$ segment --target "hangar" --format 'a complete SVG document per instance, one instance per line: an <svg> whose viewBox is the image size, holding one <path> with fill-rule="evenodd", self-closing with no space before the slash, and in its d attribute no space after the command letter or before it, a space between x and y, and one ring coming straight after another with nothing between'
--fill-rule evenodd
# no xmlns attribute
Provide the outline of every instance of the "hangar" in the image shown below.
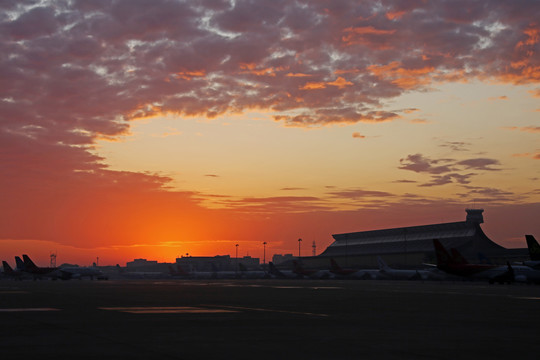
<svg viewBox="0 0 540 360"><path fill-rule="evenodd" d="M520 249L507 249L495 243L487 237L480 226L483 222L483 209L466 209L467 215L465 221L377 230L338 234L332 235L335 241L322 253L317 258L305 259L309 263L316 266L322 266L328 262L328 258L333 258L345 266L365 266L376 267L376 259L379 255L388 263L395 266L412 267L421 265L425 263L436 263L433 243L433 239L439 239L446 249L456 248L468 261L476 263L489 262L496 264L504 264L508 261L521 261L530 259L526 248Z"/></svg>

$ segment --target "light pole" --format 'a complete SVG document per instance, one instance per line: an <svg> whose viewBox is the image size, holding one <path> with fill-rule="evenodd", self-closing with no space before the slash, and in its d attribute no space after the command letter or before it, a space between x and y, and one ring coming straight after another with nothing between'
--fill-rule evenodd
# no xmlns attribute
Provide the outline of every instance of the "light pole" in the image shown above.
<svg viewBox="0 0 540 360"><path fill-rule="evenodd" d="M236 260L235 272L239 271L238 270L238 248L239 244L235 244L236 252L235 258Z"/></svg>
<svg viewBox="0 0 540 360"><path fill-rule="evenodd" d="M298 240L298 251L299 255L298 256L300 260L301 254L301 244L302 240L300 237Z"/></svg>
<svg viewBox="0 0 540 360"><path fill-rule="evenodd" d="M265 249L267 242L265 242L267 241L263 242L263 265L265 265Z"/></svg>

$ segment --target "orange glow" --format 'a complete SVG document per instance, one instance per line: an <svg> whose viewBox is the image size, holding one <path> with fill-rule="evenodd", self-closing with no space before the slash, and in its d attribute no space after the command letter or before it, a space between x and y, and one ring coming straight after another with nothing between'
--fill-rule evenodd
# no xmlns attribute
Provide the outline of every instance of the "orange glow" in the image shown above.
<svg viewBox="0 0 540 360"><path fill-rule="evenodd" d="M313 75L308 74L298 73L287 73L286 77L309 77Z"/></svg>
<svg viewBox="0 0 540 360"><path fill-rule="evenodd" d="M530 28L524 30L524 34L528 36L526 40L518 42L518 43L515 48L518 48L526 46L531 46L537 44L540 40L540 28L534 26L536 25L532 24Z"/></svg>
<svg viewBox="0 0 540 360"><path fill-rule="evenodd" d="M301 90L311 90L322 89L326 88L326 83L324 82L309 82L304 85L305 86L300 87Z"/></svg>
<svg viewBox="0 0 540 360"><path fill-rule="evenodd" d="M394 12L388 12L384 15L390 20L399 19L405 14L406 14L406 11L398 11Z"/></svg>
<svg viewBox="0 0 540 360"><path fill-rule="evenodd" d="M283 71L287 68L281 67L276 67L278 68L271 67L262 69L258 69L256 64L252 63L242 63L244 64L240 64L240 68L245 71L241 72L244 73L248 73L253 74L259 76L270 76L274 77L276 76L276 72Z"/></svg>
<svg viewBox="0 0 540 360"><path fill-rule="evenodd" d="M309 82L304 85L305 86L300 87L301 90L310 90L323 89L327 87L327 85L334 86L335 86L341 89L347 86L353 85L353 83L348 81L341 77L338 77L337 79L331 82Z"/></svg>
<svg viewBox="0 0 540 360"><path fill-rule="evenodd" d="M365 45L370 47L374 49L385 49L390 47L381 40L383 36L388 36L394 34L396 30L385 30L377 29L372 26L366 26L364 27L350 27L343 30L348 35L343 35L341 39L343 43L347 46L358 44Z"/></svg>
<svg viewBox="0 0 540 360"><path fill-rule="evenodd" d="M422 85L428 85L433 80L427 76L436 70L432 67L427 67L416 69L405 69L401 67L401 63L395 61L385 65L370 65L367 69L377 76L384 79L388 79L398 86L403 89L412 89Z"/></svg>
<svg viewBox="0 0 540 360"><path fill-rule="evenodd" d="M335 80L335 81L326 83L329 85L334 86L335 86L341 89L347 86L353 85L353 83L344 79L345 78L339 77Z"/></svg>
<svg viewBox="0 0 540 360"><path fill-rule="evenodd" d="M204 70L200 70L196 71L184 71L175 73L174 76L175 78L180 79L190 80L195 77L202 77L206 76L206 71Z"/></svg>

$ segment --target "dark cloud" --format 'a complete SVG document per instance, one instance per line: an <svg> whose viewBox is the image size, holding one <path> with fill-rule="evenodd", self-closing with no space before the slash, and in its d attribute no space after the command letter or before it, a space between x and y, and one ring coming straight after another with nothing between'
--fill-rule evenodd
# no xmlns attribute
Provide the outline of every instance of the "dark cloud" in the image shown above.
<svg viewBox="0 0 540 360"><path fill-rule="evenodd" d="M335 197L349 199L367 198L380 197L391 197L395 195L387 192L379 191L373 191L361 189L344 189L346 190L328 192L328 195Z"/></svg>
<svg viewBox="0 0 540 360"><path fill-rule="evenodd" d="M455 164L460 165L465 167L467 169L483 170L492 171L498 171L503 170L499 168L495 168L492 166L496 166L501 165L499 161L495 159L481 158L475 158L473 159L469 159L460 161Z"/></svg>
<svg viewBox="0 0 540 360"><path fill-rule="evenodd" d="M471 144L466 142L454 141L452 142L446 142L440 145L441 147L445 147L449 148L453 151L468 151L468 146L472 145Z"/></svg>
<svg viewBox="0 0 540 360"><path fill-rule="evenodd" d="M421 154L413 154L401 159L399 169L413 171L419 173L426 173L431 175L431 181L420 185L424 187L444 185L452 183L465 184L469 184L473 176L477 175L477 173L470 173L469 170L488 171L500 171L503 169L496 167L501 165L499 161L495 159L483 158L476 158L461 160L450 159L446 158L440 159L430 159ZM453 143L449 146L456 146ZM462 146L459 142L457 146Z"/></svg>
<svg viewBox="0 0 540 360"><path fill-rule="evenodd" d="M430 182L419 185L421 187L425 187L438 186L453 183L455 182L461 184L469 184L471 181L471 177L477 174L471 173L467 174L449 173L450 174L438 175L433 175Z"/></svg>
<svg viewBox="0 0 540 360"><path fill-rule="evenodd" d="M442 159L432 160L423 156L422 154L416 154L412 155L409 155L405 158L400 159L400 163L402 164L398 169L409 170L420 173L425 172L432 174L439 174L448 172L452 171L451 164L455 161L452 159ZM444 165L437 165L442 164Z"/></svg>

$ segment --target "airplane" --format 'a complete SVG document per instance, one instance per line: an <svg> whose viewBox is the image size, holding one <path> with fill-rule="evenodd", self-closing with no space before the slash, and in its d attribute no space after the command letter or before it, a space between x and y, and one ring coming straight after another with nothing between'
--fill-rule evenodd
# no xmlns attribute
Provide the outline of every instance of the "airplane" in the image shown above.
<svg viewBox="0 0 540 360"><path fill-rule="evenodd" d="M239 262L240 277L242 278L257 279L264 278L268 278L269 274L265 271L261 270L249 270L244 264L240 263Z"/></svg>
<svg viewBox="0 0 540 360"><path fill-rule="evenodd" d="M539 244L533 235L525 235L531 260L536 261L540 261L540 246Z"/></svg>
<svg viewBox="0 0 540 360"><path fill-rule="evenodd" d="M178 264L176 264L176 268L175 270L171 264L169 267L169 272L172 277L187 278L191 277L190 276L190 273L186 271Z"/></svg>
<svg viewBox="0 0 540 360"><path fill-rule="evenodd" d="M324 279L332 277L333 274L326 270L311 269L307 269L303 268L301 264L293 259L293 273L297 275L297 277L301 278L306 277L314 279Z"/></svg>
<svg viewBox="0 0 540 360"><path fill-rule="evenodd" d="M530 257L531 260L523 262L523 265L529 266L537 270L540 270L540 246L539 244L533 235L525 235L528 248Z"/></svg>
<svg viewBox="0 0 540 360"><path fill-rule="evenodd" d="M157 271L127 271L119 265L117 263L116 268L119 274L122 278L131 279L162 279L170 277L170 274Z"/></svg>
<svg viewBox="0 0 540 360"><path fill-rule="evenodd" d="M212 266L213 271L186 271L180 264L176 264L176 269L169 265L169 271L171 276L175 278L192 279L209 279L226 278L225 274L226 275L232 278L238 274L235 272L221 272L214 266Z"/></svg>
<svg viewBox="0 0 540 360"><path fill-rule="evenodd" d="M397 280L423 280L434 279L435 277L432 271L424 270L399 269L395 269L388 266L384 260L378 255L377 259L379 266L379 272L382 278Z"/></svg>
<svg viewBox="0 0 540 360"><path fill-rule="evenodd" d="M298 278L298 275L293 272L294 271L288 270L281 270L276 267L273 262L269 262L269 273L271 277L283 279L290 278Z"/></svg>
<svg viewBox="0 0 540 360"><path fill-rule="evenodd" d="M2 261L3 267L3 275L6 276L11 277L18 280L22 280L22 276L23 278L24 274L22 271L17 268L13 269L6 261Z"/></svg>
<svg viewBox="0 0 540 360"><path fill-rule="evenodd" d="M454 256L451 256L442 245L439 240L435 239L433 240L437 261L437 268L452 275L465 276L469 276L499 267L498 265L480 264L470 264L458 253L456 249L453 249Z"/></svg>
<svg viewBox="0 0 540 360"><path fill-rule="evenodd" d="M437 267L441 270L451 274L472 278L488 280L489 284L495 282L502 283L520 282L533 283L540 283L540 271L536 270L529 266L523 265L516 265L512 266L507 262L507 266L503 266L483 264L471 264L465 260L457 250L452 252L460 255L457 260L450 256L446 250L438 240L433 239L437 260Z"/></svg>
<svg viewBox="0 0 540 360"><path fill-rule="evenodd" d="M16 265L16 269L20 271L25 271L26 267L23 261L19 256L15 256Z"/></svg>
<svg viewBox="0 0 540 360"><path fill-rule="evenodd" d="M64 267L59 267L58 270L60 273L58 277L63 280L76 279L81 279L84 277L89 277L92 281L95 276L97 280L106 280L109 278L104 275L102 271L94 267L87 267L69 266Z"/></svg>
<svg viewBox="0 0 540 360"><path fill-rule="evenodd" d="M33 275L34 279L41 278L44 276L49 277L56 278L56 273L55 273L58 268L54 267L39 267L30 259L28 255L23 254L23 266L22 270L29 273ZM16 261L19 267L20 258L16 257Z"/></svg>
<svg viewBox="0 0 540 360"><path fill-rule="evenodd" d="M349 278L350 279L375 279L378 277L379 271L370 269L355 269L351 268L345 269L341 268L337 262L334 258L330 258L330 271L335 277L345 279Z"/></svg>

